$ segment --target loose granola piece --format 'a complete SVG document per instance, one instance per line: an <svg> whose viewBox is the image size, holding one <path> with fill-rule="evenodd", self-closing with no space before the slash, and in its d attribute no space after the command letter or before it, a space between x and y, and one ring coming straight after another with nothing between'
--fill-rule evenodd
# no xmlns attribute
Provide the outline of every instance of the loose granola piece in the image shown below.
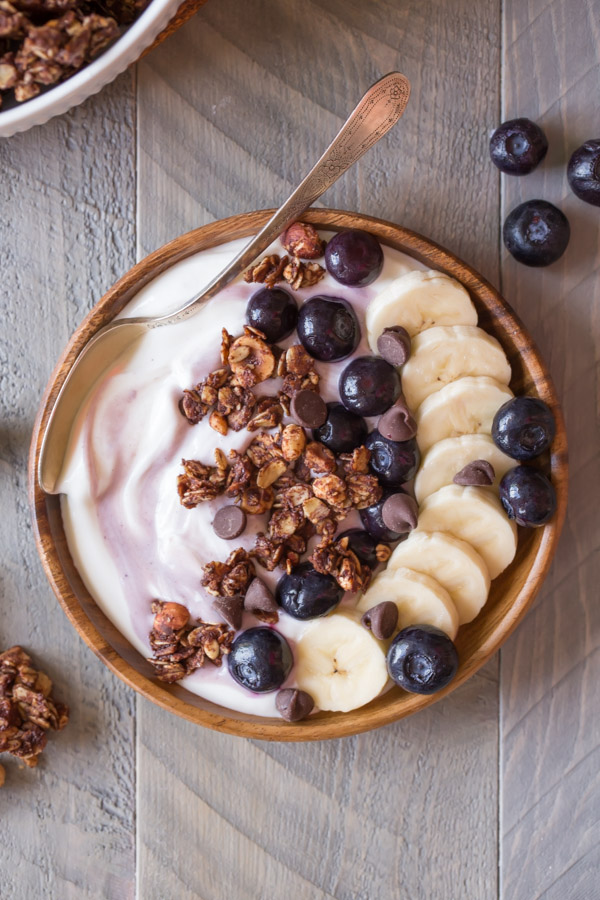
<svg viewBox="0 0 600 900"><path fill-rule="evenodd" d="M325 250L326 242L320 238L318 232L311 224L299 222L295 222L281 235L281 242L285 249L294 256L303 259L308 259L312 260L323 256Z"/></svg>
<svg viewBox="0 0 600 900"><path fill-rule="evenodd" d="M275 506L279 508L286 505L293 506L301 506L313 496L312 488L308 485L304 483L295 481L294 475L290 473L289 479L286 477L279 480L275 497Z"/></svg>
<svg viewBox="0 0 600 900"><path fill-rule="evenodd" d="M268 527L268 535L271 540L280 542L293 535L297 532L304 523L305 517L302 507L287 507L287 506L275 510L270 519Z"/></svg>
<svg viewBox="0 0 600 900"><path fill-rule="evenodd" d="M229 455L230 461L225 491L226 495L230 497L235 497L239 495L245 487L249 485L253 474L255 471L255 467L251 459L245 454L241 454L234 450L231 450Z"/></svg>
<svg viewBox="0 0 600 900"><path fill-rule="evenodd" d="M282 459L276 459L268 462L263 466L259 470L256 477L256 483L257 487L263 489L268 488L277 481L287 468L287 462Z"/></svg>
<svg viewBox="0 0 600 900"><path fill-rule="evenodd" d="M348 474L345 479L349 497L352 506L357 509L363 509L371 506L377 502L382 496L382 489L377 479L374 475L359 474Z"/></svg>
<svg viewBox="0 0 600 900"><path fill-rule="evenodd" d="M259 332L246 326L244 334L236 339L230 346L228 359L233 375L232 382L247 389L271 377L275 369L275 356Z"/></svg>
<svg viewBox="0 0 600 900"><path fill-rule="evenodd" d="M254 437L247 449L246 454L254 465L259 469L269 462L276 459L283 460L283 453L279 444L279 435L269 433L261 432Z"/></svg>
<svg viewBox="0 0 600 900"><path fill-rule="evenodd" d="M263 397L257 403L251 418L247 425L247 431L255 431L261 428L270 429L279 425L283 417L283 409L277 398L271 397Z"/></svg>
<svg viewBox="0 0 600 900"><path fill-rule="evenodd" d="M182 459L182 465L184 469L184 474L180 474L177 479L177 488L181 504L190 510L202 502L215 499L225 488L227 482L228 468L226 460L221 450L215 451L217 466L208 466L196 460L188 460Z"/></svg>
<svg viewBox="0 0 600 900"><path fill-rule="evenodd" d="M282 357L284 369L280 374L282 375L289 374L296 375L302 377L307 376L310 372L314 371L314 360L301 344L295 344L288 348Z"/></svg>
<svg viewBox="0 0 600 900"><path fill-rule="evenodd" d="M13 3L7 2L7 0L0 0L0 38L13 39L21 37L25 34L29 23L27 17L23 15ZM8 84L7 88L14 85Z"/></svg>
<svg viewBox="0 0 600 900"><path fill-rule="evenodd" d="M310 287L316 284L325 276L326 272L324 268L317 263L305 263L296 258L292 258L284 268L282 274L283 278L290 286L294 290Z"/></svg>
<svg viewBox="0 0 600 900"><path fill-rule="evenodd" d="M283 430L281 437L281 448L284 459L288 462L294 461L300 457L306 446L306 436L303 428L295 424L288 424Z"/></svg>
<svg viewBox="0 0 600 900"><path fill-rule="evenodd" d="M319 442L310 442L306 447L304 454L304 462L309 470L317 474L326 474L335 472L337 465L335 456L332 451Z"/></svg>
<svg viewBox="0 0 600 900"><path fill-rule="evenodd" d="M46 744L48 730L61 730L68 723L69 709L52 697L52 682L44 673L35 669L31 658L20 646L14 646L0 655L0 752L8 752L21 759L29 768L37 765L39 756Z"/></svg>
<svg viewBox="0 0 600 900"><path fill-rule="evenodd" d="M350 453L346 453L340 454L339 458L346 473L351 474L367 474L369 470L369 464L371 453L367 447L363 446L359 446Z"/></svg>
<svg viewBox="0 0 600 900"><path fill-rule="evenodd" d="M154 668L158 679L167 683L174 683L204 665L206 658L215 666L222 665L222 656L229 653L234 634L226 623L214 624L199 620L195 623L189 622L189 613L184 625L180 628L169 631L156 627L157 620L162 624L162 614L166 607L179 607L180 604L163 602L156 600L152 602L151 608L155 615L154 625L149 635L149 641L154 654L148 660ZM180 613L178 621L183 621L184 616Z"/></svg>
<svg viewBox="0 0 600 900"><path fill-rule="evenodd" d="M385 563L391 558L392 550L389 545L380 543L376 545L375 551L377 560L380 563Z"/></svg>
<svg viewBox="0 0 600 900"><path fill-rule="evenodd" d="M209 426L222 435L225 436L228 431L228 422L224 415L214 410L209 417Z"/></svg>
<svg viewBox="0 0 600 900"><path fill-rule="evenodd" d="M351 592L364 591L368 585L371 575L371 571L368 566L361 564L357 556L348 547L348 538L343 538L337 541L323 540L311 555L310 560L316 570L323 574L331 574L343 589Z"/></svg>
<svg viewBox="0 0 600 900"><path fill-rule="evenodd" d="M185 389L179 404L180 411L187 419L191 425L195 425L205 416L208 411L210 405L203 402L201 393L196 389Z"/></svg>
<svg viewBox="0 0 600 900"><path fill-rule="evenodd" d="M343 518L347 511L352 505L344 480L338 476L333 474L328 474L315 479L312 486L315 496L326 502L335 514L337 518Z"/></svg>
<svg viewBox="0 0 600 900"><path fill-rule="evenodd" d="M155 601L152 606L152 610L155 614L153 629L158 635L170 635L182 629L188 624L189 618L189 613L187 608L181 604L174 602L165 602Z"/></svg>
<svg viewBox="0 0 600 900"><path fill-rule="evenodd" d="M205 565L201 584L212 596L221 596L232 597L238 595L244 595L251 580L255 575L254 565L247 552L241 547L235 549L224 563L214 561Z"/></svg>
<svg viewBox="0 0 600 900"><path fill-rule="evenodd" d="M272 287L278 282L283 280L282 273L289 261L289 257L285 256L281 259L278 254L274 254L266 256L256 265L247 270L244 274L244 280L248 283L264 283L266 287Z"/></svg>
<svg viewBox="0 0 600 900"><path fill-rule="evenodd" d="M243 491L239 503L244 512L250 515L258 515L266 513L273 506L275 497L272 487L262 488L254 485L247 488Z"/></svg>

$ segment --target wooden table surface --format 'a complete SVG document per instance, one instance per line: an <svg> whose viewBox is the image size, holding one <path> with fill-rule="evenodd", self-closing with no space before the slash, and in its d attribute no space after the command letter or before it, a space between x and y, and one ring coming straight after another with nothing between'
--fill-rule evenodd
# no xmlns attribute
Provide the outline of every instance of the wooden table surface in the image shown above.
<svg viewBox="0 0 600 900"><path fill-rule="evenodd" d="M6 785L0 792L0 896L5 900L79 900L83 898L159 900L392 900L593 900L600 896L600 610L598 384L600 321L600 211L570 194L564 173L568 156L584 139L600 137L600 0L210 0L198 15L146 59L77 110L0 144L1 374L1 458L0 533L3 551L0 647L22 642L43 664L73 712L70 727L52 739L37 771L6 761ZM322 198L324 204L385 217L433 237L472 264L502 290L534 335L553 373L564 407L570 442L570 506L557 558L532 611L498 656L464 686L424 713L369 735L312 745L260 744L202 730L144 702L108 672L76 636L50 591L35 552L26 497L26 459L30 430L43 387L64 343L91 305L138 258L194 226L231 214L279 203L324 148L367 85L392 68L402 70L413 82L412 100L401 124ZM541 196L561 206L572 223L571 243L563 259L546 270L526 269L509 258L500 241L502 218L518 201ZM501 178L486 154L489 133L501 120L519 115L540 121L551 143L546 161L528 178Z"/></svg>

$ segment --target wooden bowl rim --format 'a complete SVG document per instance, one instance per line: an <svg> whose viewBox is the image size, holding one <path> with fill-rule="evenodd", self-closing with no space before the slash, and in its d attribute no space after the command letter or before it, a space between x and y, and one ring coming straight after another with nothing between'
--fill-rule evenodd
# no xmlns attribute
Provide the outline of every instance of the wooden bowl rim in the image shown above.
<svg viewBox="0 0 600 900"><path fill-rule="evenodd" d="M195 696L184 690L147 677L120 655L91 620L67 581L52 539L48 503L58 501L42 492L36 476L42 431L55 398L77 354L94 333L117 314L141 288L171 266L197 252L256 232L274 211L263 210L235 215L203 226L178 237L141 260L106 292L73 334L48 381L33 427L29 459L29 493L36 544L46 575L65 614L87 645L120 679L150 701L186 719L209 728L239 736L266 740L297 741L320 740L348 736L380 727L414 713L443 698L466 681L499 649L529 609L553 558L565 516L567 501L567 446L564 422L553 383L534 342L515 313L490 283L451 252L418 233L381 219L340 210L317 208L306 213L302 219L331 230L362 227L376 235L380 241L460 280L490 313L499 306L503 314L503 328L528 354L528 362L535 370L536 386L555 413L557 431L550 458L551 476L557 492L557 511L552 521L541 529L541 539L526 581L510 608L468 659L461 661L456 677L444 690L432 695L408 694L393 687L380 706L372 710L372 704L347 713L319 713L299 723L242 714L202 700L205 709L190 703L185 697ZM116 630L88 594L107 630Z"/></svg>

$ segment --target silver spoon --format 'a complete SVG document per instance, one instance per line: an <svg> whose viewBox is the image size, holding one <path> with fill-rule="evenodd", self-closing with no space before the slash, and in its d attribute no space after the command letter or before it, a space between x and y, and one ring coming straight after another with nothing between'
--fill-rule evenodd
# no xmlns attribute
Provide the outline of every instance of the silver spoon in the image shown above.
<svg viewBox="0 0 600 900"><path fill-rule="evenodd" d="M63 464L69 437L76 414L89 390L109 364L147 330L178 322L194 314L198 308L238 276L293 222L310 206L399 120L407 105L410 93L410 82L401 73L390 73L371 86L346 121L330 145L311 171L260 231L220 274L176 312L158 317L134 317L115 320L101 328L86 344L73 364L51 410L42 439L38 464L38 478L41 489L48 493L57 493L57 484Z"/></svg>

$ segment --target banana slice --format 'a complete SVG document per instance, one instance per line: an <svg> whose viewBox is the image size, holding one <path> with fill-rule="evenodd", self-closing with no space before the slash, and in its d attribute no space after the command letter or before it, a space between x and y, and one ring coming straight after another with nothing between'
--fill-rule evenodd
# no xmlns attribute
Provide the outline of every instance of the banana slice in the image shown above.
<svg viewBox="0 0 600 900"><path fill-rule="evenodd" d="M296 668L295 673L297 685L312 696L317 706L322 710L346 712L362 706L374 699L382 690L387 681L386 656L384 646L361 624L359 615L353 611L343 611L315 621L304 633L296 646L295 655Z"/></svg>
<svg viewBox="0 0 600 900"><path fill-rule="evenodd" d="M417 442L422 453L426 452L432 445L447 438L479 433L491 434L493 419L497 411L505 402L513 397L512 391L505 385L487 376L467 376L454 381L427 397L415 413L415 418L417 425Z"/></svg>
<svg viewBox="0 0 600 900"><path fill-rule="evenodd" d="M427 532L447 532L458 538L471 544L483 559L492 579L498 576L512 561L516 553L517 545L517 526L507 516L498 498L484 487L468 487L452 484L444 487L427 497L420 507L418 527Z"/></svg>
<svg viewBox="0 0 600 900"><path fill-rule="evenodd" d="M366 314L366 323L369 343L373 352L377 353L377 339L386 327L401 325L407 330L411 337L436 325L477 325L477 313L468 293L459 282L442 273L432 270L427 271L412 271L397 278L389 286L369 303Z"/></svg>
<svg viewBox="0 0 600 900"><path fill-rule="evenodd" d="M495 378L499 383L508 384L511 377L511 368L502 347L496 339L478 327L457 325L431 328L415 337L412 343L411 355L402 370L402 390L409 407L414 410L431 394L440 390L447 384L465 376L486 376Z"/></svg>
<svg viewBox="0 0 600 900"><path fill-rule="evenodd" d="M395 602L398 608L398 631L410 625L427 624L439 628L453 640L458 630L458 612L446 589L431 576L400 566L392 572L385 571L376 577L357 605L357 609L363 613L385 600Z"/></svg>
<svg viewBox="0 0 600 900"><path fill-rule="evenodd" d="M415 497L420 505L428 495L453 482L454 476L473 460L486 460L494 467L495 479L492 487L496 488L504 474L515 465L515 461L506 455L496 446L491 437L485 434L468 434L457 437L447 438L433 445L423 457L414 484Z"/></svg>
<svg viewBox="0 0 600 900"><path fill-rule="evenodd" d="M487 600L490 586L490 577L484 561L471 545L446 533L428 533L420 527L411 533L407 539L396 547L389 561L385 574L391 574L403 566L432 577L447 590L457 611L459 626L475 618Z"/></svg>

